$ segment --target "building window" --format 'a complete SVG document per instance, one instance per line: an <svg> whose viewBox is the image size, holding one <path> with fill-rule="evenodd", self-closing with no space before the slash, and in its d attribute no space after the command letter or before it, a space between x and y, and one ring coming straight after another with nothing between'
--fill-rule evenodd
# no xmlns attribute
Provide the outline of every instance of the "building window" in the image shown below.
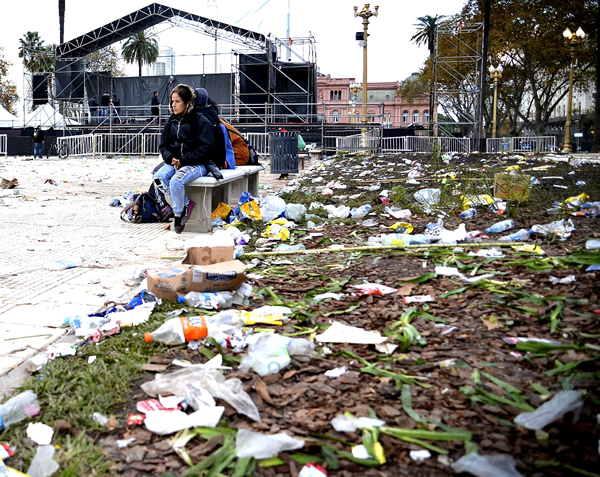
<svg viewBox="0 0 600 477"><path fill-rule="evenodd" d="M385 100L388 101L390 98L389 94L386 94L385 96Z"/></svg>
<svg viewBox="0 0 600 477"><path fill-rule="evenodd" d="M334 98L334 94L333 90L331 91L330 92L330 100L333 100Z"/></svg>
<svg viewBox="0 0 600 477"><path fill-rule="evenodd" d="M413 118L412 122L416 124L417 123L419 123L419 111L415 111L417 110L413 111Z"/></svg>
<svg viewBox="0 0 600 477"><path fill-rule="evenodd" d="M402 122L404 123L408 123L409 113L407 110L404 110L402 116Z"/></svg>
<svg viewBox="0 0 600 477"><path fill-rule="evenodd" d="M337 110L333 110L332 115L332 122L336 123L339 122L339 111Z"/></svg>
<svg viewBox="0 0 600 477"><path fill-rule="evenodd" d="M425 110L423 114L423 122L425 123L429 123L430 118L429 117L429 111L427 110Z"/></svg>

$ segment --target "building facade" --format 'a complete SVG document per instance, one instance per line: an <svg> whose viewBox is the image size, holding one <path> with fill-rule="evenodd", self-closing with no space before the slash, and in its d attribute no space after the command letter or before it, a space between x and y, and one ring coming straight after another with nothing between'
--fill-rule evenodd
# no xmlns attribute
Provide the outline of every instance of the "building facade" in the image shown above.
<svg viewBox="0 0 600 477"><path fill-rule="evenodd" d="M429 100L427 96L416 97L409 101L401 97L398 93L400 82L373 82L367 84L367 122L381 125L385 128L421 127L428 128L430 120ZM356 88L356 78L333 78L329 75L322 75L317 78L318 111L326 123L335 123L346 124L361 123L363 102L362 89Z"/></svg>

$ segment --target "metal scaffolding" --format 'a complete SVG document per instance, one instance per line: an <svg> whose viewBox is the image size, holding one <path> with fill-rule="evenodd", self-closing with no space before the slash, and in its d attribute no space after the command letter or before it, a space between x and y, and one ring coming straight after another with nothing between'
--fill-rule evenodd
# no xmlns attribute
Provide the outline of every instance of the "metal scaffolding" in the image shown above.
<svg viewBox="0 0 600 477"><path fill-rule="evenodd" d="M460 22L456 24L444 23L438 29L435 44L435 52L433 66L434 90L433 104L437 104L442 108L443 114L447 119L437 120L435 124L439 135L455 136L459 135L480 140L482 132L482 80L484 72L483 41L483 23L464 23Z"/></svg>

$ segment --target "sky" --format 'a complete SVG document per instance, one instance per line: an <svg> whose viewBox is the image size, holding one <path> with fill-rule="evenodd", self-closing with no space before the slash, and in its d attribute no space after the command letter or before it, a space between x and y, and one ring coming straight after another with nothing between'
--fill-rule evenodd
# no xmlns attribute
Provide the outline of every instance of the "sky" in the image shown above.
<svg viewBox="0 0 600 477"><path fill-rule="evenodd" d="M320 72L335 77L354 78L360 82L363 74L363 50L355 40L355 33L362 30L362 18L354 16L354 5L362 9L364 4L353 0L157 0L161 4L265 34L270 34L284 40L287 36L289 3L289 24L291 37L314 37L316 57L311 58L307 46L294 46L294 52L307 60L315 59ZM378 17L370 17L368 51L368 82L401 81L420 69L428 55L426 46L417 47L409 40L415 32L417 17L454 14L460 12L465 0L381 0L370 4L371 11L379 4ZM28 31L37 31L46 44L59 44L58 0L2 0L3 24L0 30L0 46L4 48L4 57L13 63L8 78L16 84L19 96L23 98L23 69L18 55L19 39ZM164 23L153 27L161 46L172 47L176 55L176 74L215 73L215 38ZM152 3L152 0L66 0L65 27L65 40L68 41ZM232 51L245 48L220 40L217 44L217 72L231 72ZM126 66L125 71L128 76L137 76L137 66ZM297 62L298 56L292 55L292 60ZM286 53L282 52L282 59L286 61ZM121 51L121 45L116 44L117 51Z"/></svg>

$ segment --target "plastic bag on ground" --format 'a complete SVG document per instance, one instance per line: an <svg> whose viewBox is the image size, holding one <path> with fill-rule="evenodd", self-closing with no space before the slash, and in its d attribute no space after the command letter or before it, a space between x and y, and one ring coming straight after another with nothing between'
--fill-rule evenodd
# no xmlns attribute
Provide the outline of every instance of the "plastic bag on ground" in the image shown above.
<svg viewBox="0 0 600 477"><path fill-rule="evenodd" d="M288 204L285 210L285 217L289 220L296 222L300 222L305 215L306 211L306 207L301 204Z"/></svg>
<svg viewBox="0 0 600 477"><path fill-rule="evenodd" d="M347 218L350 214L350 207L342 205L336 207L333 205L328 205L323 207L328 211L329 218L338 218L342 219Z"/></svg>
<svg viewBox="0 0 600 477"><path fill-rule="evenodd" d="M55 447L52 445L42 445L44 446L39 446L27 472L28 477L46 477L51 475L59 469L59 465L53 458L55 451Z"/></svg>
<svg viewBox="0 0 600 477"><path fill-rule="evenodd" d="M239 369L247 372L250 368L262 376L278 373L282 369L286 367L290 364L290 358L287 346L290 339L274 333L262 333L255 336L249 344L248 353L243 356L240 364Z"/></svg>
<svg viewBox="0 0 600 477"><path fill-rule="evenodd" d="M244 429L240 429L237 434L236 441L236 454L238 458L251 457L258 459L264 459L276 457L279 452L300 449L304 446L304 441L293 437L284 433L269 435L262 434Z"/></svg>
<svg viewBox="0 0 600 477"><path fill-rule="evenodd" d="M261 214L264 222L269 222L277 217L281 216L285 212L286 208L286 204L284 200L278 197L274 196L266 196L261 200L259 205Z"/></svg>
<svg viewBox="0 0 600 477"><path fill-rule="evenodd" d="M477 453L473 452L465 455L451 465L451 467L456 473L467 472L478 477L524 477L516 469L516 463L513 457L507 454L481 455Z"/></svg>
<svg viewBox="0 0 600 477"><path fill-rule="evenodd" d="M573 412L574 416L574 421L578 420L583 404L582 395L580 391L560 391L550 400L546 402L533 412L523 412L514 419L514 423L531 430L541 430L547 425L555 421L569 412Z"/></svg>
<svg viewBox="0 0 600 477"><path fill-rule="evenodd" d="M144 421L146 428L152 432L159 435L165 435L169 434L193 427L214 427L218 424L225 409L223 406L216 406L211 408L207 407L195 412L189 414L176 410L165 410L148 412Z"/></svg>
<svg viewBox="0 0 600 477"><path fill-rule="evenodd" d="M431 206L438 204L440 199L441 194L441 190L436 188L430 188L428 189L422 189L416 192L414 195L415 200L420 204L425 212L429 213L433 210Z"/></svg>
<svg viewBox="0 0 600 477"><path fill-rule="evenodd" d="M226 379L220 371L212 369L185 368L168 374L156 374L155 379L141 385L142 390L151 396L155 397L159 395L173 395L185 397L187 389L194 384L205 389L215 398L222 399L231 405L238 413L243 414L256 421L261 421L258 409L249 396L243 389L243 383L238 378Z"/></svg>

